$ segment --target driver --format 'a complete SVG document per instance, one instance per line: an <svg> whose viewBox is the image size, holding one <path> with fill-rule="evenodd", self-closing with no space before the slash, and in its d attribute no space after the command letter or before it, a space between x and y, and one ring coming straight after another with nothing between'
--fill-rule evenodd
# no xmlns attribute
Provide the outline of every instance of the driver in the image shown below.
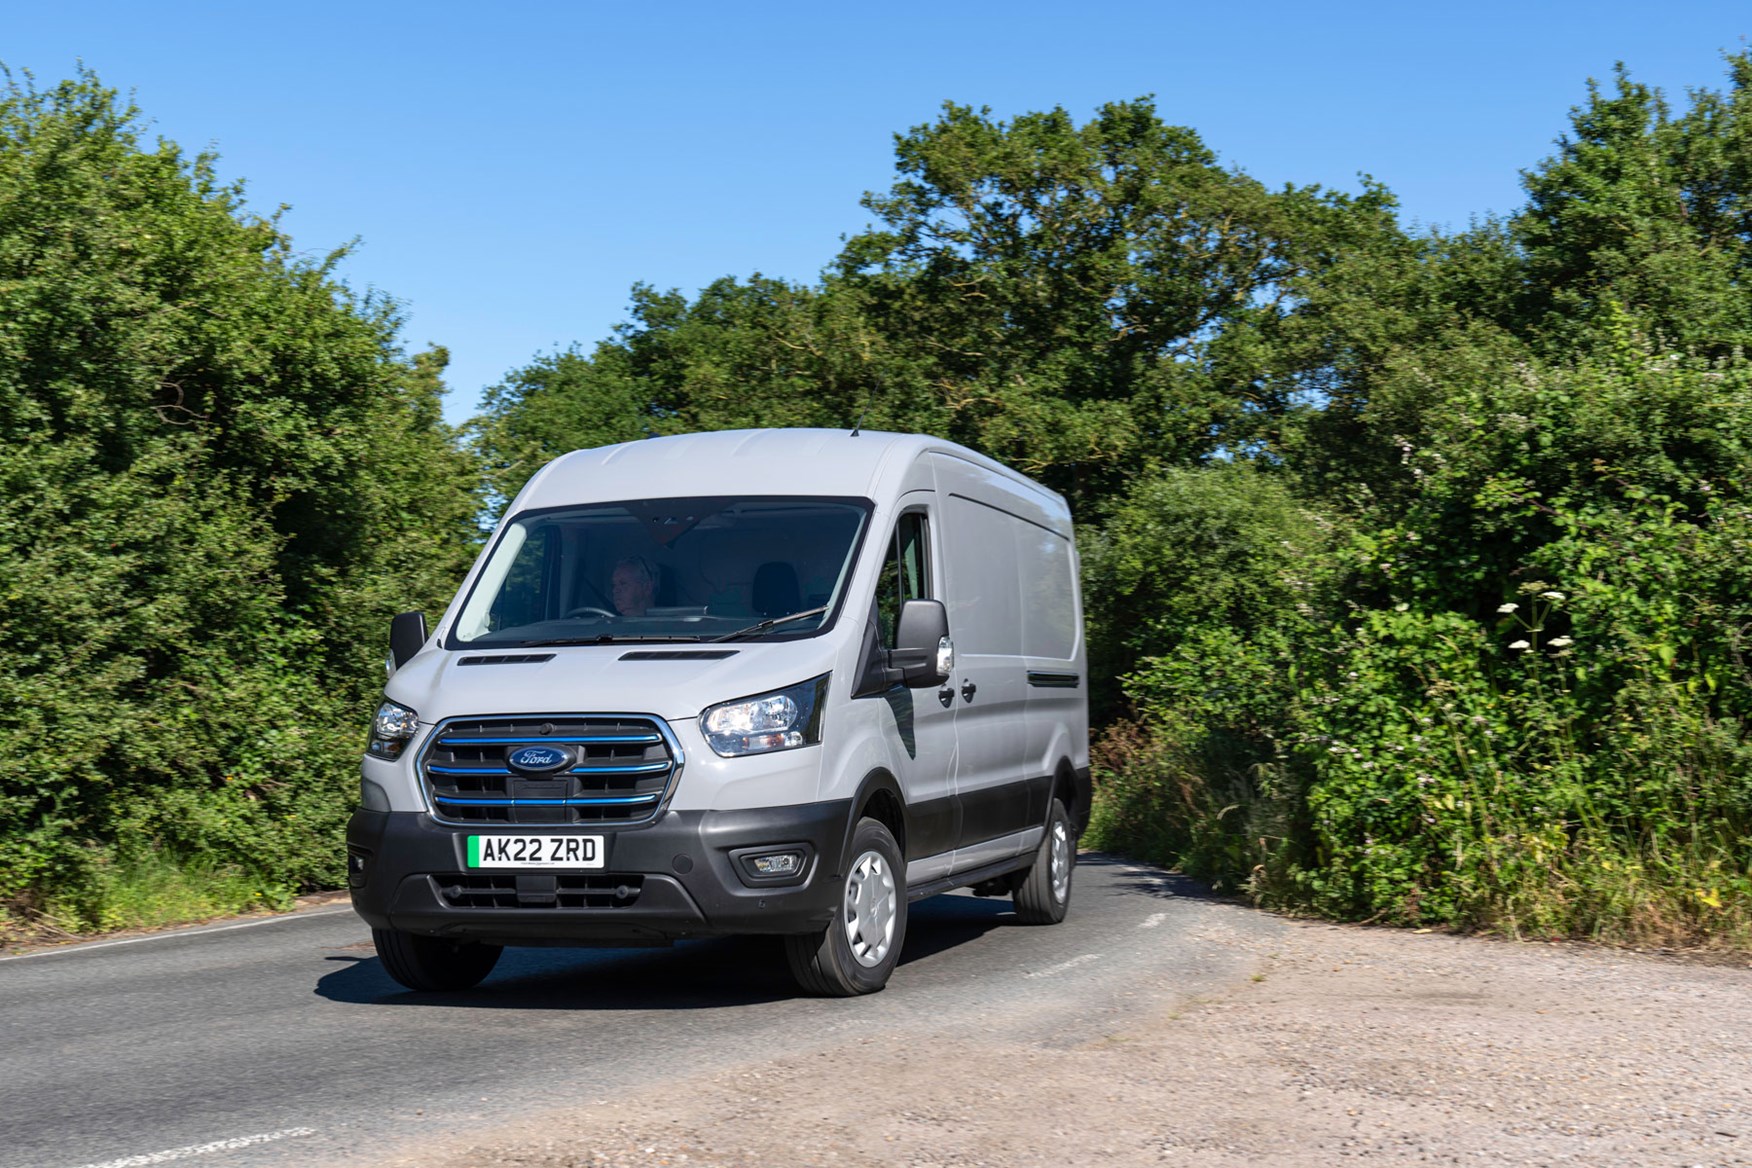
<svg viewBox="0 0 1752 1168"><path fill-rule="evenodd" d="M629 556L619 561L614 567L611 582L611 590L614 607L622 617L643 617L653 602L657 581L657 568L648 560L639 556Z"/></svg>

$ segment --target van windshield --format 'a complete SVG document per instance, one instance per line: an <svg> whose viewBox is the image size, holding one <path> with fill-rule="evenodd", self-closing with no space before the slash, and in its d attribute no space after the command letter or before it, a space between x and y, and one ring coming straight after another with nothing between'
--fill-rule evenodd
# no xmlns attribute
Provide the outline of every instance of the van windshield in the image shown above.
<svg viewBox="0 0 1752 1168"><path fill-rule="evenodd" d="M827 628L838 609L872 504L862 499L698 497L625 501L523 513L506 526L468 598L451 638L455 646L515 646L713 639L776 640L810 636Z"/></svg>

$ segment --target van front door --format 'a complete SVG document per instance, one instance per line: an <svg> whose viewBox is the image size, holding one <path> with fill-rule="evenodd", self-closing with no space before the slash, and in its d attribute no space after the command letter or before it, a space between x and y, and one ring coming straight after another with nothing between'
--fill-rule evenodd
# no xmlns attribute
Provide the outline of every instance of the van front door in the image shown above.
<svg viewBox="0 0 1752 1168"><path fill-rule="evenodd" d="M936 688L912 689L896 684L880 696L892 713L891 729L900 744L899 776L908 805L908 830L905 844L908 883L916 885L948 874L961 833L961 818L953 787L957 756L955 708L941 699ZM936 598L941 594L933 576L937 569L930 491L914 491L902 496L902 509L888 538L887 552L874 601L878 648L893 648L899 613L906 600Z"/></svg>

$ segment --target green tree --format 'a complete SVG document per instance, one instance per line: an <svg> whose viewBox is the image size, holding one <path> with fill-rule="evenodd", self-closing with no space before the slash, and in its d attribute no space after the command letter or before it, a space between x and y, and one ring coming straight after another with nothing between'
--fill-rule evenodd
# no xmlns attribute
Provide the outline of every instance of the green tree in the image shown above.
<svg viewBox="0 0 1752 1168"><path fill-rule="evenodd" d="M240 187L219 182L211 156L186 157L171 142L143 143L137 113L89 74L42 90L25 78L0 91L0 631L7 649L0 665L0 900L56 901L74 920L108 921L102 899L79 898L120 865L166 860L234 874L244 897L334 880L360 720L369 708L387 614L438 599L468 563L475 501L472 470L437 415L441 350L408 361L399 350L394 305L353 295L332 275L339 251L316 263L301 259L275 223L246 213Z"/></svg>
<svg viewBox="0 0 1752 1168"><path fill-rule="evenodd" d="M1752 268L1752 54L1729 56L1730 89L1695 93L1689 111L1677 117L1661 94L1634 80L1621 64L1608 91L1590 82L1588 102L1571 112L1572 132L1559 142L1559 151L1524 176L1530 203L1513 224L1527 261L1526 297L1521 309L1526 326L1551 335L1557 344L1573 343L1577 331L1610 328L1617 314L1626 313L1658 343L1714 357L1745 349L1752 338L1752 298L1745 283Z"/></svg>
<svg viewBox="0 0 1752 1168"><path fill-rule="evenodd" d="M1390 195L1370 182L1357 197L1306 186L1273 191L1236 170L1223 168L1193 130L1165 124L1147 99L1105 105L1081 127L1061 108L998 122L986 111L948 104L938 121L897 137L898 179L888 192L864 199L880 226L848 241L838 269L868 302L867 314L881 331L932 357L932 379L948 416L948 435L1013 463L1087 502L1111 493L1142 465L1200 459L1218 449L1245 447L1289 407L1296 384L1272 374L1263 339L1298 310L1299 286L1360 242L1396 237Z"/></svg>

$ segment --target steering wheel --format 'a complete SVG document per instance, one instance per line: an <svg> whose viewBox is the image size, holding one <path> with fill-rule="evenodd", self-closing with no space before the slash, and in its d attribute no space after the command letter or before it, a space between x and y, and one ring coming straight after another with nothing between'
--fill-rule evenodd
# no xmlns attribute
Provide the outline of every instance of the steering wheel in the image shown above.
<svg viewBox="0 0 1752 1168"><path fill-rule="evenodd" d="M568 611L563 615L567 618L589 615L595 616L610 620L619 620L619 614L600 607L586 605L577 607Z"/></svg>

